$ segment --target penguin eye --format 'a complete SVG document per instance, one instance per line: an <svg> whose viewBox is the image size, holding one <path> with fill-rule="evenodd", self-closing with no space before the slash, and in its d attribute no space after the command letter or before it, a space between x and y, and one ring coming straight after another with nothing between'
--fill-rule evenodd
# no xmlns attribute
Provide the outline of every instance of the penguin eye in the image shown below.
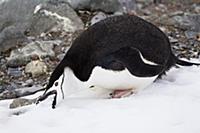
<svg viewBox="0 0 200 133"><path fill-rule="evenodd" d="M55 86L58 86L58 82L55 82Z"/></svg>

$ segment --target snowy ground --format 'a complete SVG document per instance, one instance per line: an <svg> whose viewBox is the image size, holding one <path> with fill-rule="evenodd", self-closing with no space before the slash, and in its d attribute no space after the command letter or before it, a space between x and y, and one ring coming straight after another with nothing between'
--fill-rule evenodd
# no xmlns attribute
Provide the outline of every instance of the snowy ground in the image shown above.
<svg viewBox="0 0 200 133"><path fill-rule="evenodd" d="M0 101L0 133L44 133L107 133L200 133L200 80L200 67L193 66L191 67L174 68L161 80L157 81L146 89L141 91L136 94L126 98L118 99L106 99L100 96L92 95L85 92L75 92L70 96L65 98L65 101L59 104L55 110L51 109L50 104L52 104L48 100L42 103L37 106L33 105L26 107L15 109L14 110L8 109L8 106L11 101ZM21 112L20 116L15 114Z"/></svg>

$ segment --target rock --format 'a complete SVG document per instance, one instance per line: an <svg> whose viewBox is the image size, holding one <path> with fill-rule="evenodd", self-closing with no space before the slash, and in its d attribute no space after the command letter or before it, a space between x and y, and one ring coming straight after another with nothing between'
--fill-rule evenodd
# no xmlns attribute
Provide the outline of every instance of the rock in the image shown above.
<svg viewBox="0 0 200 133"><path fill-rule="evenodd" d="M51 57L55 56L55 54L53 50L55 44L56 45L60 45L62 41L58 40L53 40L55 41L37 41L31 42L25 46L21 48L16 49L12 51L11 52L10 57L8 59L8 64L6 65L13 67L21 66L27 64L31 59L31 57L38 56L40 58Z"/></svg>
<svg viewBox="0 0 200 133"><path fill-rule="evenodd" d="M9 84L5 83L0 83L1 85L1 91L7 90L10 91L17 89L19 86L13 82ZM0 81L3 82L5 81ZM0 100L1 100L1 99L0 98Z"/></svg>
<svg viewBox="0 0 200 133"><path fill-rule="evenodd" d="M171 43L177 43L178 41L178 39L174 38L170 36L169 35L169 39Z"/></svg>
<svg viewBox="0 0 200 133"><path fill-rule="evenodd" d="M1 56L0 57L0 66L6 64L6 60Z"/></svg>
<svg viewBox="0 0 200 133"><path fill-rule="evenodd" d="M24 106L30 105L35 103L36 101L36 99L28 99L22 98L18 98L14 100L13 101L10 105L9 108L12 109Z"/></svg>
<svg viewBox="0 0 200 133"><path fill-rule="evenodd" d="M37 36L41 34L41 33L45 33L51 31L59 31L61 30L67 32L72 32L79 29L83 29L84 27L83 23L74 10L65 2L59 2L56 0L9 0L0 4L0 52L6 51L7 50L18 45L28 41L28 40L27 36L32 35Z"/></svg>
<svg viewBox="0 0 200 133"><path fill-rule="evenodd" d="M175 25L176 22L173 18L166 14L162 14L164 15L158 17L157 15L154 19L154 17L151 18L153 22L154 21L157 23L159 23L163 25L175 26L176 24Z"/></svg>
<svg viewBox="0 0 200 133"><path fill-rule="evenodd" d="M16 46L25 42L28 42L28 39L26 37L20 30L13 26L10 26L3 28L2 32L0 29L0 52L3 52L8 50L14 47L16 47ZM0 27L1 29L1 25Z"/></svg>
<svg viewBox="0 0 200 133"><path fill-rule="evenodd" d="M47 67L45 63L41 61L37 60L36 61L32 61L26 65L25 69L25 73L29 73L34 77L38 77L36 76L42 75L47 73Z"/></svg>
<svg viewBox="0 0 200 133"><path fill-rule="evenodd" d="M29 79L25 81L22 85L24 87L31 87L35 84L34 83L33 79Z"/></svg>
<svg viewBox="0 0 200 133"><path fill-rule="evenodd" d="M107 16L106 14L102 12L98 12L95 16L92 17L91 21L91 25L92 25L108 17Z"/></svg>
<svg viewBox="0 0 200 133"><path fill-rule="evenodd" d="M200 13L200 4L193 4L192 7L193 7L195 12L198 13Z"/></svg>
<svg viewBox="0 0 200 133"><path fill-rule="evenodd" d="M68 32L74 32L78 30L82 30L84 29L84 25L82 21L78 16L74 10L70 7L68 3L64 2L54 1L50 1L52 2L48 2L41 4L40 4L35 7L34 14L32 20L32 24L28 30L30 35L37 35L46 32L46 33L51 32L57 32L61 31Z"/></svg>
<svg viewBox="0 0 200 133"><path fill-rule="evenodd" d="M32 21L31 20L35 6L39 4L40 3L45 2L45 0L13 0L8 0L0 4L0 47L0 51L4 51L9 49L18 44L16 42L20 43L26 41L27 39L24 33L29 26Z"/></svg>
<svg viewBox="0 0 200 133"><path fill-rule="evenodd" d="M199 34L197 33L200 33L200 15L198 14L185 14L181 16L175 16L172 18L176 21L175 23L178 27L185 30L185 36L189 39L194 38L192 39L197 38L195 37Z"/></svg>
<svg viewBox="0 0 200 133"><path fill-rule="evenodd" d="M18 54L15 55L17 56L13 56L8 59L7 64L8 67L15 67L13 68L23 66L27 64L27 63L31 61L31 58L26 56L21 56L17 57ZM15 53L11 54L14 55L14 54Z"/></svg>
<svg viewBox="0 0 200 133"><path fill-rule="evenodd" d="M64 0L67 2L75 9L77 10L84 9L88 9L94 11L102 11L110 13L110 12L115 13L113 12L118 12L129 13L135 10L136 10L136 1L134 0Z"/></svg>
<svg viewBox="0 0 200 133"><path fill-rule="evenodd" d="M185 33L184 31L185 35L188 39L192 39L196 38L196 37L198 34L198 32L190 31L185 31Z"/></svg>
<svg viewBox="0 0 200 133"><path fill-rule="evenodd" d="M7 71L7 72L9 76L18 77L22 76L22 72L21 68L17 67L18 68L13 68L9 67Z"/></svg>
<svg viewBox="0 0 200 133"><path fill-rule="evenodd" d="M174 16L173 19L175 20L175 24L176 24L182 29L193 31L199 32L200 30L200 15L198 14L185 14L181 16Z"/></svg>

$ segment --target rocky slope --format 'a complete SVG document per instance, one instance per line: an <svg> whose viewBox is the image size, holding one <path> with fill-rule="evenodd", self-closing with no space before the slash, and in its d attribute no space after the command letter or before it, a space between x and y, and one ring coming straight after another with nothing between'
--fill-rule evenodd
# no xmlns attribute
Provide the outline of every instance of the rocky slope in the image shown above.
<svg viewBox="0 0 200 133"><path fill-rule="evenodd" d="M137 0L139 1L131 0L109 0L103 1L95 0L77 0L73 1L65 0L5 0L1 0L0 3L0 80L0 93L6 90L11 90L19 88L35 86L36 85L45 85L50 74L69 48L75 38L88 26L108 17L113 15L117 15L125 13L131 14L135 14L153 23L166 33L170 39L173 50L177 56L189 59L192 58L199 58L200 52L200 2L195 0L190 2L177 2L177 0L170 1L163 4L158 2L154 3L150 0Z"/></svg>

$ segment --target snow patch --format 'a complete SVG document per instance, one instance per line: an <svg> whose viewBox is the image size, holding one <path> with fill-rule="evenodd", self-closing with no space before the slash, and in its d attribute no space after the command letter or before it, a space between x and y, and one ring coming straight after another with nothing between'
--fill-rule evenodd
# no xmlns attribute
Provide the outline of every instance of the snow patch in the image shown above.
<svg viewBox="0 0 200 133"><path fill-rule="evenodd" d="M158 80L154 83L145 89L140 91L136 94L126 98L118 99L111 99L105 98L105 95L98 92L81 88L77 89L71 88L64 88L66 92L71 91L65 96L65 100L57 105L56 109L51 109L52 99L51 97L38 105L33 105L13 110L8 109L8 106L11 101L0 101L0 128L1 133L8 133L29 131L29 133L53 133L57 132L62 133L81 133L79 132L88 133L123 133L134 133L132 132L141 133L199 133L200 129L199 125L200 121L200 114L199 116L200 108L200 67L193 66L191 67L182 67L178 69L176 68L171 69L163 79ZM30 97L36 97L35 95Z"/></svg>

